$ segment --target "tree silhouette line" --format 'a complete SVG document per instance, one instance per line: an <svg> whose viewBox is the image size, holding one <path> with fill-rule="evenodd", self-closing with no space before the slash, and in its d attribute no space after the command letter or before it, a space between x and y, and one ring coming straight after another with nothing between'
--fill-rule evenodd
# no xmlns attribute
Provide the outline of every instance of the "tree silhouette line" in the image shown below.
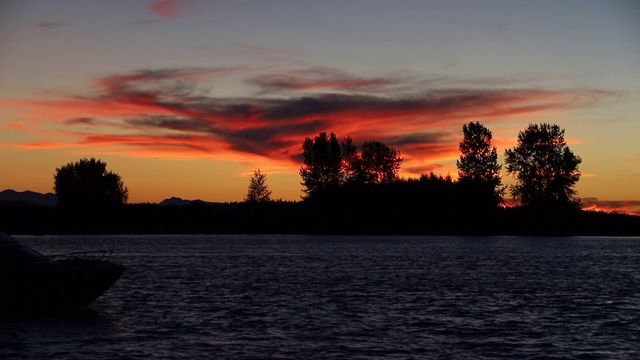
<svg viewBox="0 0 640 360"><path fill-rule="evenodd" d="M458 194L447 194L459 204L476 208L503 205L505 189L500 173L502 165L498 163L497 149L492 142L492 132L478 121L463 125L463 138L459 145L460 157L457 161L458 181L431 173L421 175L417 182L421 187L415 185L415 179L402 179L397 175L403 161L399 150L377 141L365 142L359 154L350 136L339 141L334 133L327 135L324 131L313 139L307 137L303 144L304 165L300 170L307 201L329 196L337 191L343 196L348 196L348 192L358 193L358 188L374 186L380 189L381 195L389 187L384 184L396 183L397 196L401 198L406 191L412 192L412 196L421 197L421 192L428 192L427 186L457 188ZM522 206L541 208L579 208L581 204L574 188L580 176L578 166L581 162L580 158L574 155L568 147L564 138L564 130L555 124L533 124L519 133L517 146L504 152L508 173L517 180L517 184L510 187L511 194ZM349 189L346 192L338 189Z"/></svg>
<svg viewBox="0 0 640 360"><path fill-rule="evenodd" d="M502 184L501 169L491 131L479 122L471 122L462 126L462 138L459 144L458 175L456 181L449 175L423 174L418 178L403 179L399 175L403 159L400 151L376 140L366 141L358 148L349 136L340 139L333 133L322 132L312 138L306 137L302 144L303 164L299 171L304 193L301 201L272 201L266 174L258 169L252 172L244 201L214 205L198 201L185 206L160 206L156 204L127 204L128 191L118 173L107 170L107 164L94 158L86 159L57 168L54 177L54 189L60 200L56 209L0 206L0 230L11 232L52 233L300 233L347 234L568 235L640 235L640 217L582 211L575 187L579 179L581 158L573 154L565 142L563 129L553 124L531 124L519 133L516 146L503 152L507 173L515 178L516 183L508 188ZM504 196L507 190L518 203L517 207L506 207Z"/></svg>

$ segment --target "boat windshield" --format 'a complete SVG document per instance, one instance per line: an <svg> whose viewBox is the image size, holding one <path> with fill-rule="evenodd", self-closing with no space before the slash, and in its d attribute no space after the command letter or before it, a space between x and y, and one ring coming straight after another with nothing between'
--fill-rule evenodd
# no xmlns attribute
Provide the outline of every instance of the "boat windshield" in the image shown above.
<svg viewBox="0 0 640 360"><path fill-rule="evenodd" d="M13 265L17 265L46 260L46 257L34 250L28 247L23 245L13 238L4 233L0 233L0 266Z"/></svg>

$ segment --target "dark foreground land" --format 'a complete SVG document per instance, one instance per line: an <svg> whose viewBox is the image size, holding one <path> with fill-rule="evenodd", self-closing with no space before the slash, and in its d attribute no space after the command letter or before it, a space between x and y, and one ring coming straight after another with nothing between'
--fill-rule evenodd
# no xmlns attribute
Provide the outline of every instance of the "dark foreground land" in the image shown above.
<svg viewBox="0 0 640 360"><path fill-rule="evenodd" d="M226 233L259 234L365 234L408 235L533 235L578 236L597 235L620 236L640 236L640 216L576 210L536 210L521 208L458 208L454 206L430 208L380 206L370 203L324 202L270 202L266 203L234 203L218 204L194 203L183 206L161 206L154 204L132 204L110 209L98 209L79 211L66 211L58 208L29 205L0 205L0 231L15 234L63 234L86 233L104 234L203 233L221 234Z"/></svg>

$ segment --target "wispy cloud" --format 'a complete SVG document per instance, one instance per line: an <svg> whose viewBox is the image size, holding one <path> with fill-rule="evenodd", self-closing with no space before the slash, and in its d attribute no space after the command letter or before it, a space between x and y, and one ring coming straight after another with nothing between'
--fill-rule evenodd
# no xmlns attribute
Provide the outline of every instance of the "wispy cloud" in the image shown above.
<svg viewBox="0 0 640 360"><path fill-rule="evenodd" d="M602 99L616 94L590 89L565 90L530 88L437 88L423 86L423 82L394 76L369 78L350 75L336 70L315 68L281 73L254 74L250 68L168 68L164 69L144 69L127 73L113 74L94 79L92 88L79 95L51 92L37 100L0 100L0 105L10 108L21 108L34 120L47 120L42 127L48 127L47 136L34 125L18 131L32 131L35 136L51 138L15 145L29 148L43 146L96 147L146 156L184 156L244 159L257 156L299 167L300 146L305 137L315 135L321 131L332 131L341 136L350 135L357 143L375 139L397 147L405 157L405 173L413 173L427 169L436 169L442 159L456 158L461 124L472 121L496 122L590 106ZM211 96L201 83L235 76L244 77L244 83L258 88L258 95L246 97ZM65 145L52 140L61 135L70 136L77 140Z"/></svg>
<svg viewBox="0 0 640 360"><path fill-rule="evenodd" d="M17 123L10 123L9 124L5 124L2 126L6 129L13 130L22 130L26 128L25 125Z"/></svg>
<svg viewBox="0 0 640 360"><path fill-rule="evenodd" d="M74 118L68 119L64 122L68 125L78 125L82 124L87 125L92 125L96 123L95 119L87 117L77 117L79 118Z"/></svg>
<svg viewBox="0 0 640 360"><path fill-rule="evenodd" d="M412 175L417 175L433 173L438 173L445 169L445 166L441 164L425 164L423 165L414 165L404 168L405 172ZM447 173L443 175L448 175Z"/></svg>
<svg viewBox="0 0 640 360"><path fill-rule="evenodd" d="M55 29L60 28L65 26L65 24L61 22L38 22L33 25L34 28L41 29Z"/></svg>
<svg viewBox="0 0 640 360"><path fill-rule="evenodd" d="M194 2L194 0L148 0L148 5L145 7L148 11L156 15L157 17L150 19L146 19L135 21L133 25L148 25L155 24L160 22L177 18L184 15L190 4Z"/></svg>
<svg viewBox="0 0 640 360"><path fill-rule="evenodd" d="M161 17L169 19L174 18L180 15L182 11L182 7L189 1L187 0L155 0L146 8L148 9Z"/></svg>
<svg viewBox="0 0 640 360"><path fill-rule="evenodd" d="M380 91L380 88L386 88L395 85L403 85L404 80L387 77L370 78L356 77L334 69L318 68L313 69L309 69L293 71L277 74L268 74L254 77L246 81L247 84L258 86L262 90L261 94L268 93L288 91L320 90L343 91Z"/></svg>
<svg viewBox="0 0 640 360"><path fill-rule="evenodd" d="M640 200L630 200L608 201L600 200L597 198L593 198L582 198L581 200L583 204L583 209L588 210L610 212L616 211L615 212L631 214L640 216Z"/></svg>

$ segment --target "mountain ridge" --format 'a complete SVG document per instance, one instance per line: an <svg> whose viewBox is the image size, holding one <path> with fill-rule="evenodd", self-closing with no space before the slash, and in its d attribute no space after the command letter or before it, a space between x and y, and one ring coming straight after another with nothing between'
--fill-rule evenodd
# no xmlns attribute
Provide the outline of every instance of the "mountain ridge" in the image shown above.
<svg viewBox="0 0 640 360"><path fill-rule="evenodd" d="M12 189L7 189L0 192L0 203L25 204L32 204L49 207L53 207L57 205L58 201L58 197L53 193L45 193L45 194L28 190L20 192Z"/></svg>
<svg viewBox="0 0 640 360"><path fill-rule="evenodd" d="M58 202L58 198L56 194L50 192L48 193L41 193L29 190L23 191L18 191L11 189L6 189L0 192L0 204L8 204L37 205L47 207L55 207ZM183 206L198 203L202 204L215 205L220 203L214 202L210 202L199 200L189 200L178 197L171 197L161 201L156 205L163 206Z"/></svg>

